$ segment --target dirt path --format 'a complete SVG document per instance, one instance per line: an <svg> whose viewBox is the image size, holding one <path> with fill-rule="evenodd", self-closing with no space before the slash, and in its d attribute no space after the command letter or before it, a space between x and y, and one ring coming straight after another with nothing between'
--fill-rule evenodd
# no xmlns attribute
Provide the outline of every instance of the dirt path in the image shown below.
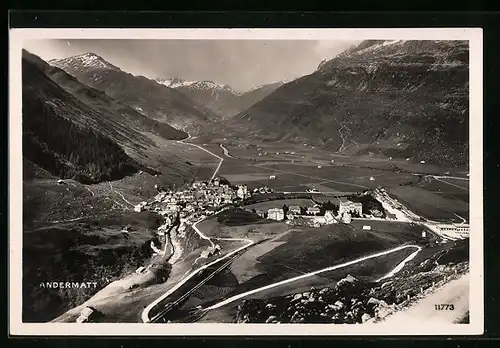
<svg viewBox="0 0 500 348"><path fill-rule="evenodd" d="M125 198L122 193L117 190L113 189L115 188L113 187L111 182L109 182L110 190L113 192L117 193L123 200L125 202L133 207L134 205Z"/></svg>
<svg viewBox="0 0 500 348"><path fill-rule="evenodd" d="M95 196L95 193L86 186L83 186L92 194L90 195Z"/></svg>
<svg viewBox="0 0 500 348"><path fill-rule="evenodd" d="M406 322L409 326L411 323L420 324L424 322L428 325L451 324L464 317L469 309L469 274L465 275L446 284L408 308L389 316L382 322L385 324ZM434 305L453 304L454 310L437 310Z"/></svg>

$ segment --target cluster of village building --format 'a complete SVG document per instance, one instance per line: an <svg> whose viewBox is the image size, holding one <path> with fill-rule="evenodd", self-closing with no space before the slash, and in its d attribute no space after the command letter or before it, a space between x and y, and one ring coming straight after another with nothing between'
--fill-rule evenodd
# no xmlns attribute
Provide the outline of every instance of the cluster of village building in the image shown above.
<svg viewBox="0 0 500 348"><path fill-rule="evenodd" d="M249 191L246 185L231 186L227 181L220 178L209 181L197 182L184 189L176 191L171 191L160 190L152 202L141 202L134 207L135 212L140 212L144 210L153 210L164 217L164 222L158 229L157 233L160 240L165 244L168 231L175 225L179 225L175 235L181 238L185 236L187 225L191 225L197 221L218 212L224 207L238 204L255 194L271 193L273 191L265 186ZM333 210L323 209L317 204L306 207L294 205L287 207L273 207L266 211L260 210L255 211L260 217L278 221L285 221L290 224L301 224L305 223L316 226L341 222L350 223L353 217L363 217L363 203L354 202L346 197L339 197L337 214ZM415 220L414 216L399 207L393 206L395 201L387 198L385 191L375 190L374 196L393 214L389 214L399 220ZM444 230L453 232L464 236L469 234L468 225L463 224L459 226L438 226L442 235ZM207 256L218 253L217 247L207 251ZM371 211L369 215L379 218L378 211ZM277 205L281 202L277 200Z"/></svg>
<svg viewBox="0 0 500 348"><path fill-rule="evenodd" d="M226 206L239 203L253 194L264 193L270 193L273 191L265 186L249 191L247 185L232 186L226 181L220 178L215 178L209 182L205 181L199 182L195 182L187 188L176 191L171 190L167 191L158 188L159 192L151 202L141 202L134 207L134 211L139 212L146 210L155 211L164 218L164 222L157 230L158 238L162 243L166 243L166 238L169 230L175 225L179 225L175 232L175 237L185 238L187 225L191 225L197 221L206 217L214 214ZM216 245L207 249L202 255L202 257L207 257L219 252L220 247Z"/></svg>
<svg viewBox="0 0 500 348"><path fill-rule="evenodd" d="M316 204L305 209L305 214L303 214L303 210L300 206L294 205L288 207L286 213L284 208L271 208L266 212L261 210L255 211L259 216L278 221L287 220L291 222L292 221L299 217L309 220L312 225L321 225L337 223L340 221L344 223L350 223L352 219L352 215L362 216L362 203L354 202L344 197L338 198L339 204L338 214L336 214L331 210L326 210L323 215L319 206Z"/></svg>
<svg viewBox="0 0 500 348"><path fill-rule="evenodd" d="M141 202L134 207L134 211L152 210L157 212L165 218L164 223L158 229L158 236L163 240L168 231L176 222L180 222L177 232L181 238L184 234L187 226L195 222L195 221L214 214L225 206L239 203L255 194L271 193L273 191L265 186L249 191L246 185L231 186L219 177L211 181L196 182L183 190L173 191L160 191L154 198L152 202ZM300 217L307 219L314 225L332 224L337 222L350 223L353 215L362 216L362 203L354 202L344 197L338 198L339 206L337 215L331 209L322 212L318 204L305 208L305 213L300 206L289 206L286 212L282 207L272 208L266 211L255 211L259 216L278 221L288 220L289 222Z"/></svg>
<svg viewBox="0 0 500 348"><path fill-rule="evenodd" d="M187 216L200 209L216 210L223 205L235 203L251 196L246 185L238 185L235 190L229 185L222 182L217 178L210 182L196 182L186 189L177 191L162 191L155 196L154 201L150 203L142 202L135 206L135 211L139 212L145 210L153 208L154 210L159 211L161 215L174 215L179 213L181 217Z"/></svg>

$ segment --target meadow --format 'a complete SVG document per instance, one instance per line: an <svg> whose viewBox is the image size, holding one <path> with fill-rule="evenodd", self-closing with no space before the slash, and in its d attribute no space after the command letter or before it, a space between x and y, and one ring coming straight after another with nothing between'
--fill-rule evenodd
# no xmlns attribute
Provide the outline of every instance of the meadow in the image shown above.
<svg viewBox="0 0 500 348"><path fill-rule="evenodd" d="M215 277L213 285L219 285L226 298L239 293L301 275L305 273L328 267L407 243L424 245L429 240L421 237L422 228L416 225L378 221L372 224L372 231L362 231L363 222L356 221L351 225L336 224L317 228L303 228L291 230L250 248L233 262L229 270ZM374 281L385 275L405 258L416 250L413 248L408 248L372 260L368 260L334 271L326 272L263 291L249 296L246 298L266 298L307 291L314 287L335 286L336 282L349 274L364 281ZM210 321L212 317L230 313L240 301L235 303L207 315L201 321ZM205 304L219 301L222 297L208 296Z"/></svg>
<svg viewBox="0 0 500 348"><path fill-rule="evenodd" d="M288 207L296 205L296 206L305 207L313 206L314 203L308 199L285 199L281 200L278 200L262 202L244 206L244 209L251 211L252 209L259 210L263 210L267 212L268 209L275 208L282 208L284 204L288 206Z"/></svg>
<svg viewBox="0 0 500 348"><path fill-rule="evenodd" d="M456 200L464 202L468 204L469 202L469 182L464 180L455 180L446 178L446 179L441 178L438 180L431 178L425 178L422 182L415 186L453 201Z"/></svg>
<svg viewBox="0 0 500 348"><path fill-rule="evenodd" d="M424 188L411 186L403 186L399 187L393 187L388 189L389 194L394 197L411 210L417 214L431 220L442 221L451 221L460 222L463 221L454 214L456 214L467 219L469 212L469 204L463 200L450 197L445 197L439 193L435 193Z"/></svg>

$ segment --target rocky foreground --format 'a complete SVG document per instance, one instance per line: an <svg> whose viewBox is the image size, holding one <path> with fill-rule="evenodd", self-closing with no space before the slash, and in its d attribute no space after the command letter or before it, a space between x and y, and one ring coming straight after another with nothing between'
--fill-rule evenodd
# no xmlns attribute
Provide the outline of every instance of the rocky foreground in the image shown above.
<svg viewBox="0 0 500 348"><path fill-rule="evenodd" d="M381 321L391 314L404 309L449 282L469 272L469 264L467 260L462 262L440 265L436 264L432 269L412 275L402 275L386 282L372 283L363 281L349 275L339 281L333 288L312 289L305 292L262 300L245 300L238 308L236 322L241 323L335 323L340 324L373 323ZM423 267L428 266L424 260L419 266Z"/></svg>

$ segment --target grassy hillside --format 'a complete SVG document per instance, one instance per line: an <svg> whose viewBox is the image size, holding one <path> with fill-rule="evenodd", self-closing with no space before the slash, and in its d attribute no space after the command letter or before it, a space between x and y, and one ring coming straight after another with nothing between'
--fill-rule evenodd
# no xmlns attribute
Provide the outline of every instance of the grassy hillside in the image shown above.
<svg viewBox="0 0 500 348"><path fill-rule="evenodd" d="M364 269L368 275L381 267L380 261L370 262L353 269L343 270L332 275L338 282L332 286L316 288L311 287L302 292L297 292L282 296L273 296L268 298L243 300L239 304L235 318L235 322L258 323L325 323L352 324L366 322L380 321L395 311L402 309L432 292L440 286L467 273L469 269L468 250L468 240L445 244L426 250L426 260L416 258L407 264L399 273L383 282L362 279L367 277L358 277L359 269Z"/></svg>
<svg viewBox="0 0 500 348"><path fill-rule="evenodd" d="M145 264L152 254L150 242L156 239L152 230L161 225L161 218L155 214L147 212L143 213L130 213L126 216L118 215L96 220L92 219L52 226L47 226L24 231L23 262L23 322L45 322L51 320L71 308L81 304L109 283L133 271L138 267ZM42 287L41 282L97 282L96 286L83 289L50 289ZM120 232L123 225L131 225L128 233Z"/></svg>

